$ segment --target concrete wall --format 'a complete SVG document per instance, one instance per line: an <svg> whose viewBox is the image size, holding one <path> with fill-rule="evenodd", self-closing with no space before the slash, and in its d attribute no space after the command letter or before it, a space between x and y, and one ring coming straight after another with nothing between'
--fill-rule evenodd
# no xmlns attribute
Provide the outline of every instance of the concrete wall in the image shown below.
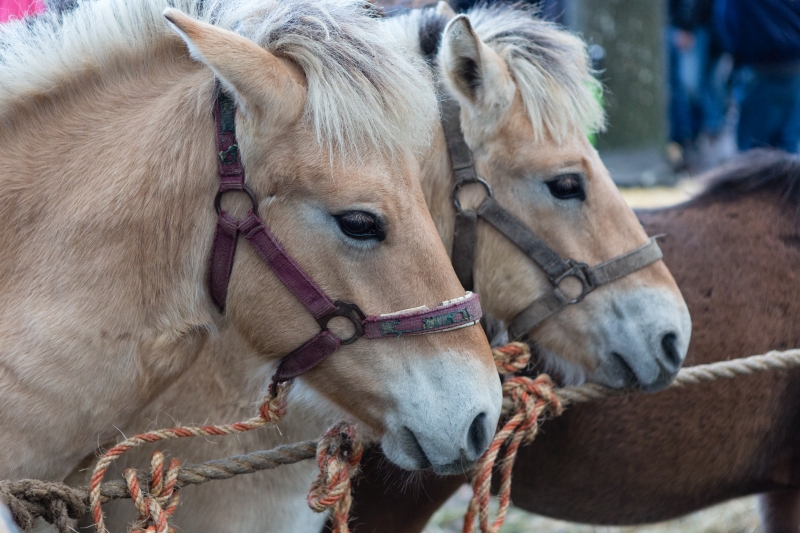
<svg viewBox="0 0 800 533"><path fill-rule="evenodd" d="M566 5L566 24L581 33L588 42L600 45L606 50L602 64L604 71L600 76L606 87L606 108L609 119L609 130L598 139L599 149L632 148L662 148L667 138L666 106L667 90L665 35L667 13L666 0L567 0Z"/></svg>

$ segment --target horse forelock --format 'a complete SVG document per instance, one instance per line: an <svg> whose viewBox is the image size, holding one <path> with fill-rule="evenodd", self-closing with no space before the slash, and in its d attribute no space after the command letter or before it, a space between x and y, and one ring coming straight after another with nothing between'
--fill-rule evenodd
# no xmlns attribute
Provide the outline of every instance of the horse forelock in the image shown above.
<svg viewBox="0 0 800 533"><path fill-rule="evenodd" d="M536 135L548 133L559 143L574 133L577 127L584 134L603 130L605 126L605 115L598 98L602 88L593 74L585 42L575 35L553 23L541 19L535 9L521 5L498 4L491 6L480 6L469 10L467 14L478 36L504 60L516 82Z"/></svg>
<svg viewBox="0 0 800 533"><path fill-rule="evenodd" d="M373 12L360 0L237 0L174 0L171 4L196 19L240 33L274 54L291 59L304 71L308 86L305 118L321 143L353 154L367 146L392 153L402 148L420 151L428 144L436 112L435 97L423 62L388 46ZM167 39L175 38L161 15L169 0L83 0L72 12L46 13L35 18L12 22L0 28L0 112L26 96L53 91L63 81L80 75L81 71L119 68L121 57L139 60Z"/></svg>

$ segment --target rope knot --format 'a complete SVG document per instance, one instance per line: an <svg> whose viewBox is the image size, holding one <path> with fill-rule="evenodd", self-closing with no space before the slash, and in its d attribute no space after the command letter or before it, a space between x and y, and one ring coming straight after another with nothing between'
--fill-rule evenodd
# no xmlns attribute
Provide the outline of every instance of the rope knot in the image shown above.
<svg viewBox="0 0 800 533"><path fill-rule="evenodd" d="M270 384L268 391L259 408L259 415L268 423L277 423L284 415L286 411L286 400L291 381L277 384L275 383Z"/></svg>
<svg viewBox="0 0 800 533"><path fill-rule="evenodd" d="M521 371L529 364L531 356L530 348L526 343L518 342L513 342L501 347L492 349L495 362L498 372L502 375L507 375L514 374Z"/></svg>
<svg viewBox="0 0 800 533"><path fill-rule="evenodd" d="M498 533L503 524L510 501L511 480L512 470L520 445L532 442L538 431L540 417L546 413L556 417L563 412L563 404L554 392L554 384L549 376L543 374L534 378L515 376L507 378L502 385L503 395L503 423L486 452L478 461L472 482L473 494L464 520L463 533L474 533L476 517L482 533ZM510 374L523 369L530 359L530 351L527 345L520 343L513 343L493 350L499 373ZM499 465L501 481L499 493L500 505L494 521L490 521L489 508L492 475L495 465Z"/></svg>
<svg viewBox="0 0 800 533"><path fill-rule="evenodd" d="M516 376L506 380L502 387L504 398L508 399L510 404L504 403L504 416L511 417L518 413L524 413L523 419L515 431L523 434L522 443L529 444L533 441L538 430L538 420L544 413L553 416L559 416L563 411L562 403L553 391L554 385L550 377L546 373L533 378Z"/></svg>
<svg viewBox="0 0 800 533"><path fill-rule="evenodd" d="M145 494L141 488L136 475L136 470L132 468L126 469L123 473L129 492L139 514L130 531L134 533L174 533L174 529L168 526L167 519L173 514L179 503L179 494L175 489L180 463L178 459L172 458L166 471L164 473L164 455L157 450L152 456L151 463L151 477L149 494Z"/></svg>
<svg viewBox="0 0 800 533"><path fill-rule="evenodd" d="M356 433L354 425L342 423L328 430L320 440L317 449L317 460L319 468L319 474L312 484L307 499L309 507L316 512L323 512L330 509L333 521L333 533L349 533L348 523L349 511L352 501L350 489L351 480L357 472L360 461L363 454L363 446Z"/></svg>
<svg viewBox="0 0 800 533"><path fill-rule="evenodd" d="M16 524L24 531L30 531L35 524L35 516L25 503L41 508L41 516L49 523L54 524L60 533L66 533L72 530L72 521L79 518L84 514L85 506L78 492L62 483L33 480L23 480L19 481L6 481L0 482L0 500L7 505Z"/></svg>

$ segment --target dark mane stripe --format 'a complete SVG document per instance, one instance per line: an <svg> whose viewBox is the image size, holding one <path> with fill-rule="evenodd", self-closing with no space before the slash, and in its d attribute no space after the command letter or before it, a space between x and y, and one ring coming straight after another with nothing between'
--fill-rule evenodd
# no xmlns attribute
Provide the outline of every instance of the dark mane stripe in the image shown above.
<svg viewBox="0 0 800 533"><path fill-rule="evenodd" d="M773 149L754 149L737 156L734 160L707 174L704 179L708 181L708 185L703 192L696 196L693 202L733 200L743 195L759 192L770 192L780 195L784 201L800 207L800 156Z"/></svg>
<svg viewBox="0 0 800 533"><path fill-rule="evenodd" d="M448 22L445 17L436 13L435 10L425 10L419 26L419 40L420 48L424 56L432 64L434 60L441 44L443 31Z"/></svg>

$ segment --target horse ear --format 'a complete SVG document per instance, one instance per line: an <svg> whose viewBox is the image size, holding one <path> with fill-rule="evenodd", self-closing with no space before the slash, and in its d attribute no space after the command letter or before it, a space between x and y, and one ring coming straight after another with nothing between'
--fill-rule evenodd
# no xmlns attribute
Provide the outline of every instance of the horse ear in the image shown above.
<svg viewBox="0 0 800 533"><path fill-rule="evenodd" d="M440 62L445 72L445 76L461 105L471 109L478 113L488 112L486 119L497 118L497 109L507 105L513 97L516 87L504 62L492 49L480 40L466 15L461 14L455 17L449 22L444 31Z"/></svg>
<svg viewBox="0 0 800 533"><path fill-rule="evenodd" d="M468 18L464 15L459 15L450 21L444 30L442 53L443 64L447 77L458 91L472 101L477 100L484 78L483 58L481 51L482 43L474 31Z"/></svg>
<svg viewBox="0 0 800 533"><path fill-rule="evenodd" d="M448 3L446 0L439 0L436 6L436 13L441 16L445 17L448 21L455 17L456 17L456 13Z"/></svg>
<svg viewBox="0 0 800 533"><path fill-rule="evenodd" d="M272 118L296 119L302 113L305 102L305 91L300 71L292 67L255 43L233 32L193 19L177 9L168 8L162 13L172 28L186 43L192 57L210 68L228 91L233 95L240 108L245 112L254 108L268 109Z"/></svg>

